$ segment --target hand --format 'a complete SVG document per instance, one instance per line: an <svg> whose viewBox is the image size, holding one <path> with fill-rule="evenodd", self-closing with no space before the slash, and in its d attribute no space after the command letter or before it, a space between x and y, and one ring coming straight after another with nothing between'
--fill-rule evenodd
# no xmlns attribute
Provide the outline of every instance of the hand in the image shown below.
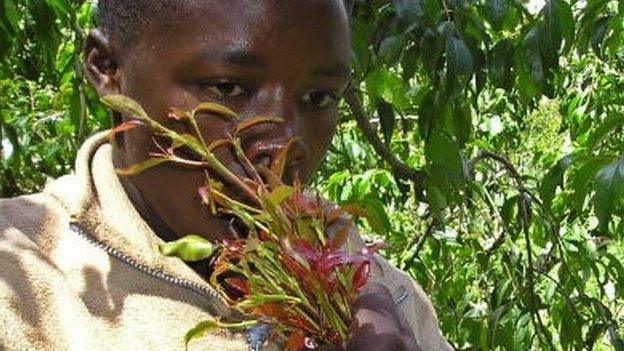
<svg viewBox="0 0 624 351"><path fill-rule="evenodd" d="M422 351L418 345L409 324L397 309L390 291L384 284L370 282L366 285L360 296L356 301L353 307L355 319L352 333L347 345L347 351ZM327 229L328 236L332 238L346 227L357 233L353 223L349 216L344 215L336 216L336 205L325 204L324 208L326 218L332 218ZM345 351L333 348L321 348L320 351ZM359 240L359 244L363 246L363 241L355 234Z"/></svg>
<svg viewBox="0 0 624 351"><path fill-rule="evenodd" d="M369 283L354 305L355 320L352 333L347 345L346 351L421 351L422 349L418 346L409 324L395 306L393 299L387 287L378 283ZM324 347L316 350L323 351L345 351L332 347Z"/></svg>
<svg viewBox="0 0 624 351"><path fill-rule="evenodd" d="M413 333L408 323L396 307L394 301L388 288L382 284L376 283L369 283L362 294L355 303L354 308L355 317L354 328L350 339L347 345L347 351L383 350L386 351L419 351L421 350L416 341Z"/></svg>

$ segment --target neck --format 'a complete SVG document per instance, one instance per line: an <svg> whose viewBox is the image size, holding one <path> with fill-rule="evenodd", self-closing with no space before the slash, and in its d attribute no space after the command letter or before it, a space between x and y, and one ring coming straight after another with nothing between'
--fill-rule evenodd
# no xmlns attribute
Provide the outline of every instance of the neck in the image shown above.
<svg viewBox="0 0 624 351"><path fill-rule="evenodd" d="M178 239L178 237L156 213L146 200L145 201L138 188L132 181L131 177L121 177L120 175L119 179L123 187L126 194L141 217L158 237L165 241L173 241ZM115 168L119 168L123 164L120 160L118 153L114 151L113 156L113 161Z"/></svg>

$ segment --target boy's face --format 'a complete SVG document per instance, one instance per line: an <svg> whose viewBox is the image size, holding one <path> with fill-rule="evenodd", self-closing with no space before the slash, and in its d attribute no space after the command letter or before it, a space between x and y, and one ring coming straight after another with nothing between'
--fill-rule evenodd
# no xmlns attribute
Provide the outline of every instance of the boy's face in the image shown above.
<svg viewBox="0 0 624 351"><path fill-rule="evenodd" d="M347 13L341 0L216 0L212 1L186 1L167 23L153 23L148 20L135 43L127 49L123 43L112 43L113 59L117 65L108 80L90 76L100 94L121 93L135 98L152 117L164 121L170 107L191 109L203 101L215 101L224 104L246 118L261 115L279 116L287 120L283 125L259 126L242 135L243 147L253 163L268 165L291 138L300 138L292 147L286 173L292 177L297 172L303 181L317 169L327 150L335 131L335 119L337 114L336 97L342 93L348 82L349 36ZM204 233L214 239L219 238L223 232L223 222L209 217L201 205L197 190L204 178L201 171L186 170L171 166L161 166L126 180L130 185L130 194L143 210L162 220L164 225L178 236L194 233ZM143 129L124 133L115 145L115 163L118 168L144 161L155 148L151 133ZM198 120L206 141L223 138L231 126L223 119L203 115ZM220 149L217 153L229 168L243 174L228 149Z"/></svg>

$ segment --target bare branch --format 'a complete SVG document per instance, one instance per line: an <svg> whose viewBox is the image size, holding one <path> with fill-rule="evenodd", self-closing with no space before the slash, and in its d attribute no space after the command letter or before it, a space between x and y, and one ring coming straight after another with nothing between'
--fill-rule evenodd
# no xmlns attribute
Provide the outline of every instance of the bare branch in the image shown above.
<svg viewBox="0 0 624 351"><path fill-rule="evenodd" d="M345 93L345 100L354 116L358 126L379 156L390 166L394 175L399 179L412 181L415 185L417 194L422 194L424 190L425 173L420 170L413 169L397 158L391 151L382 141L373 127L370 123L370 120L356 91L353 86L350 86Z"/></svg>
<svg viewBox="0 0 624 351"><path fill-rule="evenodd" d="M426 231L422 236L413 238L413 240L408 244L407 248L409 249L415 246L414 250L410 256L410 257L404 260L404 265L409 265L415 260L419 257L420 253L422 250L427 239L432 236L437 225L437 220L433 219Z"/></svg>

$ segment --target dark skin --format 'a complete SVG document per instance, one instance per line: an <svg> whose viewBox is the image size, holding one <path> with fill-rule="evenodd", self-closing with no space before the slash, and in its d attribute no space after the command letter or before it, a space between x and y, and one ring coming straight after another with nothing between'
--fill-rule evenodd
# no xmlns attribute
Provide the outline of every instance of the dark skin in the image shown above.
<svg viewBox="0 0 624 351"><path fill-rule="evenodd" d="M348 83L350 44L348 16L342 2L337 0L217 0L185 4L182 12L170 17L167 24L148 21L137 34L138 38L133 43L117 43L97 28L90 33L86 47L86 73L99 95L124 94L136 99L153 118L169 124L165 116L171 106L190 110L202 101L214 101L226 105L244 118L260 115L280 116L287 121L282 124L255 128L242 135L243 149L254 164L269 166L288 141L295 138L287 164L287 177L292 178L296 173L304 182L315 172L328 149L336 128L337 101ZM197 191L204 177L202 172L171 166L159 166L142 174L121 180L129 197L149 225L165 240L173 240L192 233L201 233L213 241L223 238L227 222L209 215L201 204ZM394 307L388 289L372 286L358 301L355 307L357 324L349 344L349 350L416 350L416 342L403 317ZM113 143L115 167L125 167L145 160L155 148L151 132L145 128L121 134ZM226 120L203 115L199 121L202 133L207 142L224 137L231 126ZM217 154L225 165L240 175L243 171L230 152L221 149ZM114 116L115 125L123 121L122 116ZM168 124L183 131L182 125Z"/></svg>

